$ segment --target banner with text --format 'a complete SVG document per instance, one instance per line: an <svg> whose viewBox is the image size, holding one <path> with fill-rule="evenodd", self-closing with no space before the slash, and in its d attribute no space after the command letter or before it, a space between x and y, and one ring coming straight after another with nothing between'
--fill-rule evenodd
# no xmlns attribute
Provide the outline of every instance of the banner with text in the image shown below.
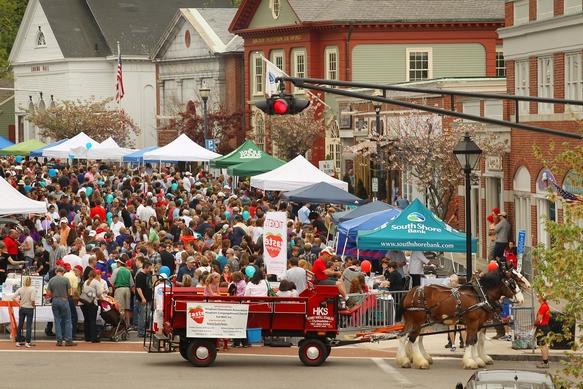
<svg viewBox="0 0 583 389"><path fill-rule="evenodd" d="M193 302L189 302L186 309L187 319L186 325L187 337L202 338L247 338L246 334L249 305L245 304L211 303Z"/></svg>
<svg viewBox="0 0 583 389"><path fill-rule="evenodd" d="M273 274L281 276L286 272L287 268L287 214L284 212L266 212L263 228L264 232L263 236L264 258L264 262L266 266L267 274Z"/></svg>

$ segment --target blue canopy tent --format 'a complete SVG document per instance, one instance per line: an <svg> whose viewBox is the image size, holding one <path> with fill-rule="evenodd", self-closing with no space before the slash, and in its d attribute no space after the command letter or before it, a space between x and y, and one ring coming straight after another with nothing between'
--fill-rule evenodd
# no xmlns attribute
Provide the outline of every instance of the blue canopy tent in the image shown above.
<svg viewBox="0 0 583 389"><path fill-rule="evenodd" d="M373 213L390 209L394 208L390 205L381 201L373 201L357 207L357 208L348 211L342 212L338 212L334 214L333 218L336 223L342 222L360 217L366 215L372 214Z"/></svg>
<svg viewBox="0 0 583 389"><path fill-rule="evenodd" d="M358 249L375 250L402 250L425 251L460 252L466 252L466 234L457 231L440 219L417 199L403 210L399 216L381 227L371 231L358 231L357 243ZM472 251L477 252L477 241L472 239Z"/></svg>
<svg viewBox="0 0 583 389"><path fill-rule="evenodd" d="M326 182L321 182L313 184L294 190L283 193L283 197L284 197L291 201L298 202L320 203L343 204L358 204L358 202L362 200L346 191Z"/></svg>
<svg viewBox="0 0 583 389"><path fill-rule="evenodd" d="M123 157L123 162L142 163L144 162L143 157L143 155L147 152L154 150L158 148L158 146L150 146L132 153L128 154Z"/></svg>
<svg viewBox="0 0 583 389"><path fill-rule="evenodd" d="M12 142L6 138L2 136L0 136L0 149L1 149L14 145L14 142Z"/></svg>
<svg viewBox="0 0 583 389"><path fill-rule="evenodd" d="M29 156L32 157L42 157L42 154L44 149L53 147L59 145L69 139L67 138L66 138L50 144L49 144L43 147L37 149L30 152Z"/></svg>
<svg viewBox="0 0 583 389"><path fill-rule="evenodd" d="M397 217L401 213L400 209L391 207L390 209L366 215L337 224L338 235L336 249L342 256L348 255L352 255L357 248L356 244L358 231L371 230L381 226L389 222ZM381 258L387 250L371 250L366 253L360 253L359 257L374 258Z"/></svg>

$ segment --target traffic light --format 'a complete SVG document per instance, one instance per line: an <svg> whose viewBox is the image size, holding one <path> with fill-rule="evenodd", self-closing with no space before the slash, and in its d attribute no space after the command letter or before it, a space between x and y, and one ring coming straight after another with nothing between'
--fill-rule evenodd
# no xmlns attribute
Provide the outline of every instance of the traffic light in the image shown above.
<svg viewBox="0 0 583 389"><path fill-rule="evenodd" d="M269 115L291 115L300 113L308 107L311 101L301 99L297 99L288 94L281 94L279 95L275 95L269 98L264 101L260 101L255 104L257 108Z"/></svg>

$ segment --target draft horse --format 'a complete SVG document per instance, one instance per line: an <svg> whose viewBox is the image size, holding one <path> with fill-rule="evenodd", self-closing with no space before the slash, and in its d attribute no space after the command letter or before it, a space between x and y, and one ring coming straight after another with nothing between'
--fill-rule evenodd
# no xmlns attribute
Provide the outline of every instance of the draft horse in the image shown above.
<svg viewBox="0 0 583 389"><path fill-rule="evenodd" d="M462 361L463 367L467 369L474 369L493 363L492 359L484 352L485 329L481 327L500 311L499 299L504 296L514 300L518 304L522 304L524 300L521 288L529 288L530 284L524 277L514 270L506 270L501 268L495 271L489 272L458 288L452 288L440 285L427 285L411 289L405 296L402 301L404 328L403 336L399 340L399 348L396 358L397 363L404 368L412 367L423 369L427 369L433 361L430 355L424 350L421 331L425 327L435 323L441 323L447 325L464 324L467 335L465 352Z"/></svg>

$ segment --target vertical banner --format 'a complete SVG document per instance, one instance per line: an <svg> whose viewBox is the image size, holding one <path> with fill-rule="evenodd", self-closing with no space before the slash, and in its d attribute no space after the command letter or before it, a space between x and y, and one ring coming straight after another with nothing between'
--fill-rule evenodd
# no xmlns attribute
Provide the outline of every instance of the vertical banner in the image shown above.
<svg viewBox="0 0 583 389"><path fill-rule="evenodd" d="M518 232L517 247L517 269L520 273L522 269L523 257L525 249L526 235L526 230L519 230Z"/></svg>
<svg viewBox="0 0 583 389"><path fill-rule="evenodd" d="M263 256L266 267L267 274L274 274L280 277L284 274L287 269L287 214L284 212L267 212L265 216L264 227L263 242L264 252Z"/></svg>

